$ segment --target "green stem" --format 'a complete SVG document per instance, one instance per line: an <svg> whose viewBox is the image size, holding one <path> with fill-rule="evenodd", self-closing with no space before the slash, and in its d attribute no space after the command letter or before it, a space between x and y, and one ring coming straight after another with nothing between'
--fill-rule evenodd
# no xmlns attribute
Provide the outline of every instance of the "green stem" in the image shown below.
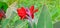
<svg viewBox="0 0 60 28"><path fill-rule="evenodd" d="M28 22L29 20L28 24L30 25L27 25L31 28L33 28L33 24L32 19L31 17L28 17Z"/></svg>
<svg viewBox="0 0 60 28"><path fill-rule="evenodd" d="M1 24L1 19L0 21L0 26Z"/></svg>
<svg viewBox="0 0 60 28"><path fill-rule="evenodd" d="M0 20L0 28L1 28L1 21L3 20Z"/></svg>

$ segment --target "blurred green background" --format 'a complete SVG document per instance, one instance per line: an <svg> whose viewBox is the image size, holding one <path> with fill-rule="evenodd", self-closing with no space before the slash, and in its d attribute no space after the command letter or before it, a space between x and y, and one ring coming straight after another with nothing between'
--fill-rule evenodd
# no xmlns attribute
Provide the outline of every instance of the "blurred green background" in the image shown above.
<svg viewBox="0 0 60 28"><path fill-rule="evenodd" d="M42 11L41 10L42 10L42 7L44 3L46 5L46 8L45 9L47 8L48 10L47 13L49 13L51 18L50 19L52 19L52 25L53 25L53 28L59 28L60 25L60 23L57 23L60 22L60 0L0 0L0 1L7 3L9 7L8 8L9 10L7 10L6 14L7 14L7 18L2 20L2 25L1 28L28 28L28 21L27 20L23 21L19 19L18 15L17 14L16 11L15 11L16 9L15 8L20 8L21 7L24 6L24 7L28 7L29 8L31 5L34 5L35 6L35 8L39 8L39 12L35 13L35 18L36 18L36 20L39 20L39 18ZM42 20L44 20L43 18ZM15 4L17 4L15 5ZM50 11L48 12L48 11ZM10 16L8 17L8 16ZM14 6L13 5L14 5ZM10 8L10 9L9 9ZM11 9L11 10L10 9ZM44 12L44 11L43 11ZM10 12L10 13L9 13ZM47 14L48 15L48 14ZM43 17L43 16L42 16ZM49 19L48 19L49 20ZM39 21L38 21L39 22ZM41 22L42 22L42 21Z"/></svg>

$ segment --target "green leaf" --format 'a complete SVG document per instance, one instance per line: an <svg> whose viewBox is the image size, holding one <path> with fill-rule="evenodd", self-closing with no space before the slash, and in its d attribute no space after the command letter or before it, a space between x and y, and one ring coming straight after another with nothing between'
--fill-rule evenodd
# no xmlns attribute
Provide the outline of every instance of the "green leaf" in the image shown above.
<svg viewBox="0 0 60 28"><path fill-rule="evenodd" d="M60 21L57 22L53 24L53 28L60 28Z"/></svg>
<svg viewBox="0 0 60 28"><path fill-rule="evenodd" d="M29 22L25 20L25 21L18 20L17 22L16 20L16 24L15 22L14 28L23 28L27 26L27 22Z"/></svg>
<svg viewBox="0 0 60 28"><path fill-rule="evenodd" d="M28 28L37 28L37 26L33 21L32 23L28 22Z"/></svg>
<svg viewBox="0 0 60 28"><path fill-rule="evenodd" d="M28 28L32 28L32 26L30 22L28 22Z"/></svg>
<svg viewBox="0 0 60 28"><path fill-rule="evenodd" d="M33 27L36 28L37 28L37 26L34 22L33 24Z"/></svg>
<svg viewBox="0 0 60 28"><path fill-rule="evenodd" d="M47 6L44 4L40 14L39 20L38 18L37 28L52 28L52 22L50 14L49 14Z"/></svg>
<svg viewBox="0 0 60 28"><path fill-rule="evenodd" d="M3 9L6 13L6 11L8 7L7 3L3 2L0 1L0 9Z"/></svg>
<svg viewBox="0 0 60 28"><path fill-rule="evenodd" d="M6 28L10 21L10 19L5 19L2 23L2 28Z"/></svg>

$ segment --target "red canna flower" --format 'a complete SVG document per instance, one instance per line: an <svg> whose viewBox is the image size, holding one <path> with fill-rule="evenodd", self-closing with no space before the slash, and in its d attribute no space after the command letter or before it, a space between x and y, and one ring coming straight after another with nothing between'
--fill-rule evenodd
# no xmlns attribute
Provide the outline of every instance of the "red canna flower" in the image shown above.
<svg viewBox="0 0 60 28"><path fill-rule="evenodd" d="M5 15L4 11L2 10L0 10L0 19L2 19Z"/></svg>
<svg viewBox="0 0 60 28"><path fill-rule="evenodd" d="M21 16L21 19L24 19L26 16L26 12L24 7L20 7L22 8L18 8L17 11L20 18Z"/></svg>
<svg viewBox="0 0 60 28"><path fill-rule="evenodd" d="M34 10L34 6L31 6L30 9L30 13L33 20L34 16L34 13L38 11L38 9Z"/></svg>
<svg viewBox="0 0 60 28"><path fill-rule="evenodd" d="M22 19L30 17L33 19L34 17L34 13L38 11L38 9L34 10L34 6L31 6L30 9L29 9L22 7L17 9L17 14L18 12L19 17L21 17L21 19ZM28 16L29 17L27 17L27 16Z"/></svg>
<svg viewBox="0 0 60 28"><path fill-rule="evenodd" d="M0 13L0 19L2 19L3 15L4 14Z"/></svg>

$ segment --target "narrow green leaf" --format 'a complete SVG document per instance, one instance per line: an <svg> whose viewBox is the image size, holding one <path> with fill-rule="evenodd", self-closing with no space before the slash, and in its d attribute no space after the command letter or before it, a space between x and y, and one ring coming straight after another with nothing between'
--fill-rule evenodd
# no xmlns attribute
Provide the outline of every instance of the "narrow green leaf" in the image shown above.
<svg viewBox="0 0 60 28"><path fill-rule="evenodd" d="M8 24L10 21L10 19L4 19L6 20L2 21L2 28L6 28Z"/></svg>
<svg viewBox="0 0 60 28"><path fill-rule="evenodd" d="M52 22L50 14L49 14L47 6L44 4L40 14L39 20L38 18L37 28L52 28Z"/></svg>
<svg viewBox="0 0 60 28"><path fill-rule="evenodd" d="M31 24L32 23L28 22L28 28L32 28Z"/></svg>
<svg viewBox="0 0 60 28"><path fill-rule="evenodd" d="M30 24L32 23L28 23L28 28L37 28L37 25L34 23Z"/></svg>
<svg viewBox="0 0 60 28"><path fill-rule="evenodd" d="M60 28L60 21L57 22L53 24L53 28Z"/></svg>
<svg viewBox="0 0 60 28"><path fill-rule="evenodd" d="M34 22L33 24L33 27L36 28L37 28L37 26Z"/></svg>
<svg viewBox="0 0 60 28"><path fill-rule="evenodd" d="M27 21L23 21L19 20L17 21L16 22L14 28L22 28L27 26Z"/></svg>

